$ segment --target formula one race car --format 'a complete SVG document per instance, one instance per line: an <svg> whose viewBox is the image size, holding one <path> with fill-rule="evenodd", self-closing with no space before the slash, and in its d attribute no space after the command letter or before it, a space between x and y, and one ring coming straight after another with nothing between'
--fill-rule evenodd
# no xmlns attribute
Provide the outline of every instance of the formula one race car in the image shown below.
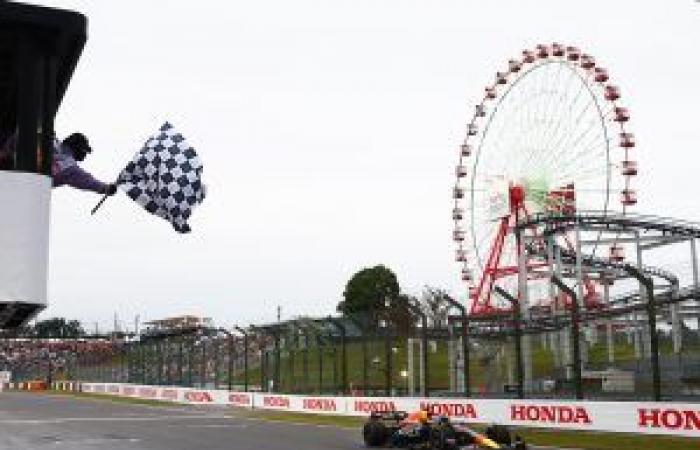
<svg viewBox="0 0 700 450"><path fill-rule="evenodd" d="M528 448L524 441L517 435L513 436L505 426L499 425L491 425L486 429L484 434L474 431L464 422L456 421L444 416L432 416L426 411L420 411L415 413L398 412L372 413L363 428L363 436L366 447L384 447L403 448L411 450L456 450L486 448L492 449L527 450Z"/></svg>

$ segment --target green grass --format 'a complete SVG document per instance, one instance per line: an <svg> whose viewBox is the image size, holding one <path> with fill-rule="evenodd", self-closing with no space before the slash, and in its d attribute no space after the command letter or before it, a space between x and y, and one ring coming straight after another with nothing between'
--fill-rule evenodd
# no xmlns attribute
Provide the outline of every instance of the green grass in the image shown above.
<svg viewBox="0 0 700 450"><path fill-rule="evenodd" d="M91 393L68 391L48 390L50 391L41 391L44 395L67 396L82 399L88 399L106 401L124 404L133 404L151 406L172 406L176 403L157 400L127 397L105 394Z"/></svg>
<svg viewBox="0 0 700 450"><path fill-rule="evenodd" d="M636 360L634 345L626 342L616 342L614 348L615 361L620 362L628 362ZM589 352L589 362L600 365L606 364L608 361L607 344L604 342L600 342L590 347Z"/></svg>
<svg viewBox="0 0 700 450"><path fill-rule="evenodd" d="M341 416L321 414L296 413L290 412L268 411L256 409L252 410L241 409L237 410L233 414L234 417L239 417L259 419L270 421L292 422L302 424L334 426L344 428L358 429L364 424L365 418L346 416Z"/></svg>

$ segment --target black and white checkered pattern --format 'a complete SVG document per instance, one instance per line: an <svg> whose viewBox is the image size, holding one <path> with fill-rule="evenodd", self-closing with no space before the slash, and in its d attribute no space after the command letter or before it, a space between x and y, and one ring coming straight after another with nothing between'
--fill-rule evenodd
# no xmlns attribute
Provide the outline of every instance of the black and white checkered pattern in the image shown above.
<svg viewBox="0 0 700 450"><path fill-rule="evenodd" d="M200 160L194 149L188 145L183 136L175 130L171 124L166 122L155 135L148 139L144 146L121 173L118 179L118 185L134 200L148 211L169 221L178 232L185 233L191 231L187 221L194 207L203 201L205 192L201 177L203 168Z"/></svg>

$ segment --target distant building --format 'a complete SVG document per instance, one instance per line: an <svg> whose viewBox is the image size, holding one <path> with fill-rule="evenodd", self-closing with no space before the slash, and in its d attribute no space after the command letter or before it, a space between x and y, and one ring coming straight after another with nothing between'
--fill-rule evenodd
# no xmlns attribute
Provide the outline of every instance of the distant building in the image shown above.
<svg viewBox="0 0 700 450"><path fill-rule="evenodd" d="M172 331L201 328L209 328L213 326L213 322L211 318L208 318L191 315L183 315L174 317L150 321L145 323L147 334L153 334Z"/></svg>

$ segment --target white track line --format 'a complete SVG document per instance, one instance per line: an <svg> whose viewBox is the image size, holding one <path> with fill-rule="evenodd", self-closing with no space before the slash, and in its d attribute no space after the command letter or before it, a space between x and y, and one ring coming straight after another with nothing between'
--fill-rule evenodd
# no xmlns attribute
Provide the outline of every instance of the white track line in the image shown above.
<svg viewBox="0 0 700 450"><path fill-rule="evenodd" d="M7 424L57 424L73 422L131 422L139 422L174 421L181 420L190 420L194 419L201 420L230 420L230 417L226 416L182 415L172 416L156 416L134 417L80 417L66 418L44 419L10 419L0 420L0 425Z"/></svg>

